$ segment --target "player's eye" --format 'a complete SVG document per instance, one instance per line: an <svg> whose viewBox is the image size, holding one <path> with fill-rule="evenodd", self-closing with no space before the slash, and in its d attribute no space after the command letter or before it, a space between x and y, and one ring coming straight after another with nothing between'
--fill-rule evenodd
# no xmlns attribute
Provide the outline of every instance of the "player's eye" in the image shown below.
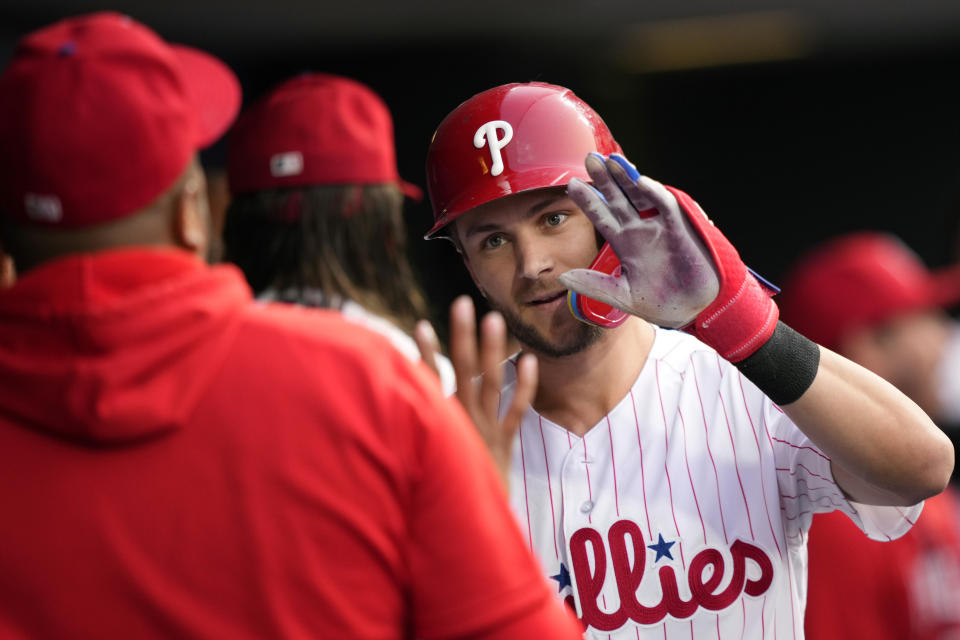
<svg viewBox="0 0 960 640"><path fill-rule="evenodd" d="M481 246L482 249L494 249L503 245L506 241L503 234L495 233L483 239Z"/></svg>
<svg viewBox="0 0 960 640"><path fill-rule="evenodd" d="M561 225L569 215L568 213L556 211L558 212L551 212L545 215L543 219L546 226L551 227L556 227Z"/></svg>

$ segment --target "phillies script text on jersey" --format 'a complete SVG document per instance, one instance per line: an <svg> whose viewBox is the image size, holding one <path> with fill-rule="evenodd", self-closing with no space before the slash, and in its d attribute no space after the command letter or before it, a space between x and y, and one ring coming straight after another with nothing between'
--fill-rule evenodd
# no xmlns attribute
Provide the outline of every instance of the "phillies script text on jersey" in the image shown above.
<svg viewBox="0 0 960 640"><path fill-rule="evenodd" d="M677 573L671 566L662 566L658 572L646 572L646 544L639 526L632 521L622 520L611 525L608 534L610 556L608 564L603 539L597 529L581 528L570 539L570 553L575 583L579 594L583 623L603 632L618 629L629 619L644 625L661 622L668 614L678 619L689 618L700 607L717 612L729 606L743 593L753 596L763 595L769 588L773 579L773 565L766 553L759 548L741 540L736 540L729 549L733 559L731 572L727 572L723 555L719 550L707 547L692 557L685 579L691 596L687 601L680 596ZM600 599L608 565L612 568L620 598L620 608L612 613L601 611ZM651 605L638 602L637 593L643 580L655 579L659 578L662 596L660 602ZM747 579L747 560L753 561L761 571L758 578ZM725 578L730 579L726 587L718 590ZM568 604L573 605L573 596L568 596ZM591 568L591 553L595 560Z"/></svg>

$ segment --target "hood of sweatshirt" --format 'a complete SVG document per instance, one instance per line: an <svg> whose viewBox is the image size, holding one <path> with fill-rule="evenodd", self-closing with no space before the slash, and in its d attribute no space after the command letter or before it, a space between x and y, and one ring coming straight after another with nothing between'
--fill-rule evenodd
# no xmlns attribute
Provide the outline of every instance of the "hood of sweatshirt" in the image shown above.
<svg viewBox="0 0 960 640"><path fill-rule="evenodd" d="M95 446L113 446L159 436L183 427L201 395L220 370L244 310L251 302L251 293L239 271L229 266L209 267L193 255L179 250L138 248L73 255L45 263L25 273L13 286L0 292L0 420Z"/></svg>

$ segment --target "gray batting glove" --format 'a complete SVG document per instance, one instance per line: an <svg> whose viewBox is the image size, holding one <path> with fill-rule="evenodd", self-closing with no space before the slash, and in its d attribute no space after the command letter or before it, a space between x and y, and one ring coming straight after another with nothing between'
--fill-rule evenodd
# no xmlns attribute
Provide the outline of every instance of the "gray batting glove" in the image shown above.
<svg viewBox="0 0 960 640"><path fill-rule="evenodd" d="M672 193L659 182L642 175L622 156L612 154L608 160L597 154L590 154L584 163L594 185L573 178L568 185L568 195L584 212L613 249L621 263L621 276L617 277L586 269L574 269L559 276L560 282L569 289L665 327L676 328L687 327L716 298L720 289L720 278L709 251Z"/></svg>

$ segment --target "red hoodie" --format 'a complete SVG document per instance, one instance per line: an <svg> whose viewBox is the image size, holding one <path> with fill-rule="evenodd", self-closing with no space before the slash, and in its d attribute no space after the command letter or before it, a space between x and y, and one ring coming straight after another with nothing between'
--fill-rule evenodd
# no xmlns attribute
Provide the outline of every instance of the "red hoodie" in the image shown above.
<svg viewBox="0 0 960 640"><path fill-rule="evenodd" d="M182 251L137 249L68 257L37 267L0 295L0 638L449 638L462 636L579 638L579 630L550 594L545 579L527 551L482 446L459 406L443 398L437 379L393 349L385 339L330 312L255 303L239 272L229 267L210 268Z"/></svg>

